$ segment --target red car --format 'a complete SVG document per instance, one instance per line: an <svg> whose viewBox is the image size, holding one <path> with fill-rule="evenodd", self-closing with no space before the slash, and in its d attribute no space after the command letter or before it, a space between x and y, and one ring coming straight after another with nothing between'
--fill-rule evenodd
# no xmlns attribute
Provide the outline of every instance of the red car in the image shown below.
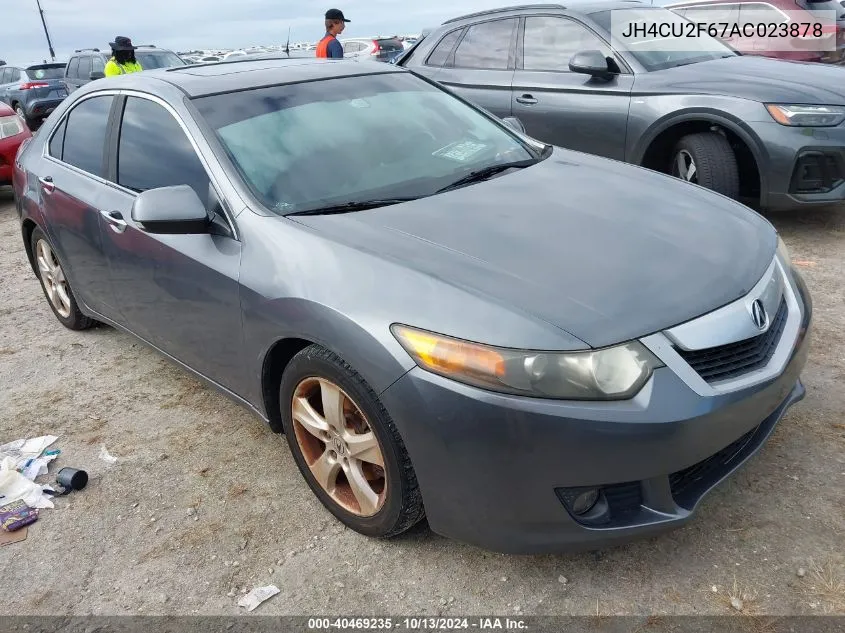
<svg viewBox="0 0 845 633"><path fill-rule="evenodd" d="M786 40L759 38L744 41L744 48L736 37L724 37L724 41L746 55L756 55L796 61L833 63L841 64L845 55L845 9L838 0L678 0L663 6L694 22L715 24L717 28L729 35L734 25L741 27L747 24L754 27L797 22L800 26L819 23L814 13L827 22L822 22L823 39L808 37L792 38L789 45L780 49L779 44L785 44ZM829 23L830 17L835 17L836 24Z"/></svg>
<svg viewBox="0 0 845 633"><path fill-rule="evenodd" d="M31 138L32 134L21 118L6 104L0 102L0 186L11 184L15 158L19 148L26 140Z"/></svg>

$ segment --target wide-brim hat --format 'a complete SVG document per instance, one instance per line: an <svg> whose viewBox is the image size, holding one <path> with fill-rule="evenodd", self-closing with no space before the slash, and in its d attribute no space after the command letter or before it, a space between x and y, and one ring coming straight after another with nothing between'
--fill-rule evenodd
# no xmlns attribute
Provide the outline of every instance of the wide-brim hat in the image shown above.
<svg viewBox="0 0 845 633"><path fill-rule="evenodd" d="M130 38L123 36L117 36L114 41L109 44L112 50L119 51L130 51L138 49L133 45Z"/></svg>

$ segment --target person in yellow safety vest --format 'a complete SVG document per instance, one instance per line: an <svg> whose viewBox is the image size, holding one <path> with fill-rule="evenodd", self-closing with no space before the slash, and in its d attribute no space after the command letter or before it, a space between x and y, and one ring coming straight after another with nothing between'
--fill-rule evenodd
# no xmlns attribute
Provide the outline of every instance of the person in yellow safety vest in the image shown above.
<svg viewBox="0 0 845 633"><path fill-rule="evenodd" d="M136 48L128 37L122 36L117 36L114 42L110 43L113 55L107 63L105 67L104 73L106 77L121 75L141 71L143 70L142 66L137 62L134 52Z"/></svg>

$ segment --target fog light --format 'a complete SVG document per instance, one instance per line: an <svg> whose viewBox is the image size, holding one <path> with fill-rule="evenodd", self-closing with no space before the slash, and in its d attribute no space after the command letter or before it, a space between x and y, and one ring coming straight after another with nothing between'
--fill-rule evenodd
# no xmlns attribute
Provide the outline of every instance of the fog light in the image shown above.
<svg viewBox="0 0 845 633"><path fill-rule="evenodd" d="M574 514L581 515L585 514L593 508L598 500L599 496L599 489L591 489L583 492L576 497L572 503L571 509Z"/></svg>

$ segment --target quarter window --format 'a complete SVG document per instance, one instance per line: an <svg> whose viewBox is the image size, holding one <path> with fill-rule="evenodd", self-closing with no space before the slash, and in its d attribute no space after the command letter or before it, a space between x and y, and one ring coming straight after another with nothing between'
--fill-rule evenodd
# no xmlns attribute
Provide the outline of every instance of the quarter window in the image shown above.
<svg viewBox="0 0 845 633"><path fill-rule="evenodd" d="M62 156L63 161L84 171L101 177L105 177L103 166L104 149L110 111L113 100L113 95L107 95L88 98L72 109L67 119Z"/></svg>
<svg viewBox="0 0 845 633"><path fill-rule="evenodd" d="M517 19L507 19L481 23L471 26L458 47L455 56L455 67L499 70L504 70L508 69L509 53L514 29L517 23Z"/></svg>
<svg viewBox="0 0 845 633"><path fill-rule="evenodd" d="M526 17L523 52L523 69L530 71L568 71L569 60L577 52L587 50L600 50L606 57L612 54L606 43L584 26L572 20L548 16Z"/></svg>
<svg viewBox="0 0 845 633"><path fill-rule="evenodd" d="M427 65L431 66L442 67L447 61L450 54L458 40L463 30L459 29L448 34L440 41L430 55L427 61Z"/></svg>
<svg viewBox="0 0 845 633"><path fill-rule="evenodd" d="M172 115L160 105L148 99L129 97L125 106L120 131L117 174L118 184L136 192L167 186L188 185L192 187L203 202L207 204L209 188L209 176L185 133Z"/></svg>
<svg viewBox="0 0 845 633"><path fill-rule="evenodd" d="M65 132L67 119L64 119L57 128L50 141L49 146L49 155L62 161L62 156Z"/></svg>

